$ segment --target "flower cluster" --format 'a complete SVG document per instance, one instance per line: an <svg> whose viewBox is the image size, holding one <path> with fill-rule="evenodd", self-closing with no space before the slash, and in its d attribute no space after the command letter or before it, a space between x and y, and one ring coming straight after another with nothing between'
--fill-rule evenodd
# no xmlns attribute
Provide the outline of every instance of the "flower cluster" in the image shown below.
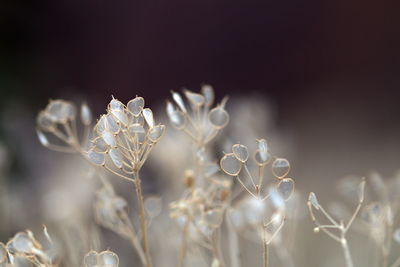
<svg viewBox="0 0 400 267"><path fill-rule="evenodd" d="M99 253L95 251L91 251L85 255L84 259L84 263L85 267L118 267L119 265L119 260L118 256L114 252L107 250Z"/></svg>
<svg viewBox="0 0 400 267"><path fill-rule="evenodd" d="M46 108L39 113L37 117L37 132L39 140L41 144L51 149L64 152L82 152L82 146L89 133L89 129L92 119L91 111L85 103L82 104L80 110L80 120L83 126L84 126L83 141L80 141L77 125L77 109L75 105L70 102L63 100L50 100L50 101Z"/></svg>
<svg viewBox="0 0 400 267"><path fill-rule="evenodd" d="M48 244L46 248L40 243L36 240L32 232L28 230L24 232L19 232L5 245L2 243L0 243L0 266L15 266L15 267L32 265L42 267L50 267L57 266L55 252L53 244L51 239L47 232L46 228L44 228L44 234L47 238Z"/></svg>
<svg viewBox="0 0 400 267"><path fill-rule="evenodd" d="M176 92L172 92L172 97L176 105L171 104L168 100L166 110L171 123L174 127L187 133L193 140L193 141L202 146L210 142L218 133L222 129L229 123L229 115L225 109L227 98L224 98L220 104L213 108L211 108L214 101L214 92L211 86L207 85L203 85L201 94L192 92L188 90L184 90L184 94L189 102L189 105L187 105L180 94Z"/></svg>
<svg viewBox="0 0 400 267"><path fill-rule="evenodd" d="M128 102L126 106L116 99L112 99L107 108L107 114L101 116L94 128L95 136L91 142L91 147L87 154L89 160L96 165L100 165L113 172L122 172L122 175L131 175L135 172L138 172L143 165L152 149L160 139L164 132L165 126L160 124L156 125L154 120L152 111L148 108L144 108L144 99L141 97L137 97ZM111 161L106 161L108 157Z"/></svg>

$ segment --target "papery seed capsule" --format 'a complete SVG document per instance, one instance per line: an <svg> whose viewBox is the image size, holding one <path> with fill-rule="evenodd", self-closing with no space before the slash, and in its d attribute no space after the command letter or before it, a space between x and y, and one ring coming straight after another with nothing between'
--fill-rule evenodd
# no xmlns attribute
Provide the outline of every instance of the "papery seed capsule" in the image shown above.
<svg viewBox="0 0 400 267"><path fill-rule="evenodd" d="M243 163L247 161L249 156L247 147L243 145L237 144L236 144L232 146L232 151L235 156L239 161L243 162Z"/></svg>
<svg viewBox="0 0 400 267"><path fill-rule="evenodd" d="M94 164L99 165L103 165L105 162L105 155L101 153L98 153L94 151L89 151L88 153L88 157L89 161L90 161Z"/></svg>
<svg viewBox="0 0 400 267"><path fill-rule="evenodd" d="M53 130L55 126L54 122L48 115L48 114L43 111L39 113L37 119L37 124L40 128L41 129L45 131L51 131Z"/></svg>
<svg viewBox="0 0 400 267"><path fill-rule="evenodd" d="M84 263L86 267L97 267L97 261L98 253L94 251L91 251L87 253L84 258Z"/></svg>
<svg viewBox="0 0 400 267"><path fill-rule="evenodd" d="M235 157L233 153L230 153L230 154L223 155L225 156L220 160L220 165L222 170L229 175L234 176L238 175L241 169L242 165L242 163Z"/></svg>
<svg viewBox="0 0 400 267"><path fill-rule="evenodd" d="M114 164L117 168L122 168L122 160L123 160L121 155L119 151L117 150L119 149L114 148L109 151L109 153L110 157Z"/></svg>
<svg viewBox="0 0 400 267"><path fill-rule="evenodd" d="M146 122L150 128L154 127L154 119L152 111L150 108L146 108L144 109L143 109L142 113Z"/></svg>
<svg viewBox="0 0 400 267"><path fill-rule="evenodd" d="M212 86L208 85L203 85L201 89L203 95L205 99L205 105L209 107L210 106L211 106L214 101L214 92Z"/></svg>
<svg viewBox="0 0 400 267"><path fill-rule="evenodd" d="M112 99L109 104L109 109L112 111L123 111L124 107L123 103L116 99Z"/></svg>
<svg viewBox="0 0 400 267"><path fill-rule="evenodd" d="M289 199L291 196L294 190L294 183L293 179L289 178L285 178L281 180L280 181L277 187L277 190L281 195L284 199L285 201Z"/></svg>
<svg viewBox="0 0 400 267"><path fill-rule="evenodd" d="M208 117L209 121L214 128L220 129L224 128L228 123L229 119L229 115L224 109L220 107L216 107L209 112Z"/></svg>
<svg viewBox="0 0 400 267"><path fill-rule="evenodd" d="M283 158L276 158L272 164L272 173L279 179L284 177L288 174L290 169L290 165L289 161Z"/></svg>
<svg viewBox="0 0 400 267"><path fill-rule="evenodd" d="M145 103L143 98L141 97L136 97L128 102L127 107L128 109L135 117L139 115L142 111L144 107Z"/></svg>
<svg viewBox="0 0 400 267"><path fill-rule="evenodd" d="M120 125L117 122L115 117L111 114L107 114L105 118L106 118L106 128L109 132L114 133L118 133L120 129Z"/></svg>
<svg viewBox="0 0 400 267"><path fill-rule="evenodd" d="M86 103L83 103L81 106L81 110L80 114L81 116L81 120L84 125L90 125L92 120L92 116L90 108L88 107Z"/></svg>
<svg viewBox="0 0 400 267"><path fill-rule="evenodd" d="M24 233L20 232L22 233L17 233L14 237L12 241L12 244L13 248L19 252L26 253L31 253L34 248L34 245L32 241L26 233Z"/></svg>
<svg viewBox="0 0 400 267"><path fill-rule="evenodd" d="M261 152L260 150L256 150L255 154L254 155L254 159L257 165L262 166L264 166L270 162L271 158L270 154L267 152Z"/></svg>
<svg viewBox="0 0 400 267"><path fill-rule="evenodd" d="M162 135L163 135L165 128L165 126L163 125L157 125L149 130L148 137L150 141L154 143L158 142Z"/></svg>
<svg viewBox="0 0 400 267"><path fill-rule="evenodd" d="M118 267L119 263L119 259L117 255L114 253L110 251L104 251L100 253L98 257L99 258L98 262L99 261L101 267Z"/></svg>
<svg viewBox="0 0 400 267"><path fill-rule="evenodd" d="M104 131L101 135L101 136L107 145L112 146L110 147L115 147L116 145L116 143L115 136L109 132L108 131Z"/></svg>
<svg viewBox="0 0 400 267"><path fill-rule="evenodd" d="M108 149L109 148L108 146L103 139L104 138L98 137L92 141L92 147L93 151L100 153L105 153Z"/></svg>
<svg viewBox="0 0 400 267"><path fill-rule="evenodd" d="M49 143L48 139L44 133L38 130L36 130L37 135L39 140L42 145L46 147L47 145L48 147Z"/></svg>
<svg viewBox="0 0 400 267"><path fill-rule="evenodd" d="M186 108L184 104L184 102L180 94L176 92L173 92L172 90L172 95L173 99L181 110L181 111L185 113L187 112Z"/></svg>
<svg viewBox="0 0 400 267"><path fill-rule="evenodd" d="M111 111L111 114L115 117L117 121L121 123L123 125L127 126L129 123L129 119L127 115L125 114L124 110L120 111L116 110L112 110L114 111Z"/></svg>
<svg viewBox="0 0 400 267"><path fill-rule="evenodd" d="M205 101L205 99L203 95L189 91L190 90L185 90L185 92L184 92L186 97L189 101L193 107L197 108L203 105Z"/></svg>
<svg viewBox="0 0 400 267"><path fill-rule="evenodd" d="M312 191L309 195L308 201L309 201L316 210L319 210L319 204L316 196Z"/></svg>

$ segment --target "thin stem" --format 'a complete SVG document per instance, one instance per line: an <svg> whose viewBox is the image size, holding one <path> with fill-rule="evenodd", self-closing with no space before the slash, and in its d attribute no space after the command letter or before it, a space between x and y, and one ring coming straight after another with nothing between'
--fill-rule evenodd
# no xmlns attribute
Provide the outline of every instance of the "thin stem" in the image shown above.
<svg viewBox="0 0 400 267"><path fill-rule="evenodd" d="M240 267L240 261L239 244L238 237L233 225L229 217L229 213L230 211L228 210L225 215L228 233L229 246L230 264L231 267Z"/></svg>
<svg viewBox="0 0 400 267"><path fill-rule="evenodd" d="M146 258L146 263L147 261L146 267L152 267L151 257L150 254L148 242L147 231L146 223L145 219L145 215L143 199L141 185L141 180L140 180L138 171L134 171L134 181L136 192L138 203L139 209L140 225L143 238L143 248Z"/></svg>
<svg viewBox="0 0 400 267"><path fill-rule="evenodd" d="M266 228L263 222L262 229L262 234L263 252L263 265L264 267L268 267L268 263L269 253L268 246L266 238Z"/></svg>
<svg viewBox="0 0 400 267"><path fill-rule="evenodd" d="M347 241L344 236L344 234L343 234L341 242L343 251L344 253L346 264L347 267L354 267L352 260L352 259L348 245Z"/></svg>
<svg viewBox="0 0 400 267"><path fill-rule="evenodd" d="M188 217L187 220L185 223L184 228L182 234L182 242L181 244L179 258L178 263L178 267L183 267L184 265L184 261L186 253L187 245L187 237L189 225L190 221Z"/></svg>

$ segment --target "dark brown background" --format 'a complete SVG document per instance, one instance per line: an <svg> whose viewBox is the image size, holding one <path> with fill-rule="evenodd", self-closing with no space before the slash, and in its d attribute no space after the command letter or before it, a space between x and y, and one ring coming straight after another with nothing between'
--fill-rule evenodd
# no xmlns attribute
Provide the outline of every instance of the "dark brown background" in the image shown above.
<svg viewBox="0 0 400 267"><path fill-rule="evenodd" d="M91 102L97 112L101 111L112 93L121 100L127 100L138 93L155 105L169 96L169 90L186 87L197 90L202 83L211 83L216 89L218 95L243 95L254 92L262 94L276 105L278 128L293 135L297 160L293 163L300 174L314 176L322 175L339 176L354 172L362 174L373 168L389 176L398 168L400 148L399 134L400 92L399 44L398 39L400 20L395 6L383 1L340 0L334 1L304 0L263 1L182 0L160 1L147 0L139 1L28 1L1 1L0 16L1 33L0 58L0 74L1 102L20 101L35 113L46 104L48 98L81 96Z"/></svg>

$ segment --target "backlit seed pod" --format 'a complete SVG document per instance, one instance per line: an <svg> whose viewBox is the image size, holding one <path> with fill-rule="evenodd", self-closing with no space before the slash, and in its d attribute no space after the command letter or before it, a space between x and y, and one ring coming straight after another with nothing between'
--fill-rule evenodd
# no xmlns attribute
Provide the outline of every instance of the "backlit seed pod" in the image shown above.
<svg viewBox="0 0 400 267"><path fill-rule="evenodd" d="M130 112L136 117L140 115L140 114L144 108L144 103L145 105L144 99L141 97L136 97L128 102L127 107Z"/></svg>
<svg viewBox="0 0 400 267"><path fill-rule="evenodd" d="M243 145L237 144L236 144L232 146L232 151L236 158L243 163L247 161L249 156L247 147Z"/></svg>
<svg viewBox="0 0 400 267"><path fill-rule="evenodd" d="M172 90L172 95L173 99L178 106L181 110L182 112L187 113L187 110L184 104L184 102L180 94L176 92L173 92Z"/></svg>
<svg viewBox="0 0 400 267"><path fill-rule="evenodd" d="M93 151L89 151L87 156L89 160L89 161L96 165L103 165L105 162L105 155L101 153L96 152L92 150Z"/></svg>
<svg viewBox="0 0 400 267"><path fill-rule="evenodd" d="M82 123L87 126L88 125L90 125L92 121L92 116L91 111L87 104L85 103L84 102L81 106L81 109L80 114Z"/></svg>
<svg viewBox="0 0 400 267"><path fill-rule="evenodd" d="M54 130L55 126L55 125L54 121L50 118L46 112L42 111L41 111L38 116L37 119L37 124L39 128L45 131L50 131Z"/></svg>
<svg viewBox="0 0 400 267"><path fill-rule="evenodd" d="M163 134L165 129L165 126L163 125L158 125L153 128L150 129L148 133L148 137L151 142L155 143L159 141Z"/></svg>
<svg viewBox="0 0 400 267"><path fill-rule="evenodd" d="M204 104L205 100L204 96L200 94L192 92L188 90L185 90L184 92L186 97L189 101L191 105L195 108L198 108Z"/></svg>
<svg viewBox="0 0 400 267"><path fill-rule="evenodd" d="M17 233L12 240L12 246L17 252L26 253L32 253L32 252L34 249L34 244L33 242L27 233L21 232L19 233Z"/></svg>
<svg viewBox="0 0 400 267"><path fill-rule="evenodd" d="M209 85L203 85L201 89L203 95L205 100L205 106L209 107L210 106L211 106L214 101L214 93L213 88Z"/></svg>
<svg viewBox="0 0 400 267"><path fill-rule="evenodd" d="M290 169L290 164L288 160L281 158L276 158L272 164L272 172L276 177L280 179L284 177L289 173Z"/></svg>
<svg viewBox="0 0 400 267"><path fill-rule="evenodd" d="M255 154L254 155L254 159L257 165L262 166L264 166L270 162L271 158L270 154L267 152L261 152L260 150L256 150Z"/></svg>
<svg viewBox="0 0 400 267"><path fill-rule="evenodd" d="M47 146L49 145L49 142L45 134L39 130L36 130L37 135L39 140L42 145L46 147Z"/></svg>
<svg viewBox="0 0 400 267"><path fill-rule="evenodd" d="M280 179L278 186L277 185L277 190L281 195L286 202L291 196L294 191L294 183L293 179L289 178L285 178L281 180Z"/></svg>
<svg viewBox="0 0 400 267"><path fill-rule="evenodd" d="M114 253L110 251L102 251L98 256L98 263L99 267L118 267L119 263L119 259L117 255Z"/></svg>
<svg viewBox="0 0 400 267"><path fill-rule="evenodd" d="M319 204L316 196L312 191L309 195L308 201L309 201L316 210L319 210Z"/></svg>
<svg viewBox="0 0 400 267"><path fill-rule="evenodd" d="M220 107L216 107L211 110L208 115L209 122L210 122L212 126L218 129L222 129L223 128L228 124L229 120L229 115L224 108Z"/></svg>
<svg viewBox="0 0 400 267"><path fill-rule="evenodd" d="M155 122L154 121L152 110L148 108L144 108L142 113L143 113L144 118L146 122L150 128L154 127Z"/></svg>
<svg viewBox="0 0 400 267"><path fill-rule="evenodd" d="M221 169L227 174L233 176L237 176L240 172L242 167L242 163L235 157L233 153L230 153L225 155L221 158L220 163Z"/></svg>

